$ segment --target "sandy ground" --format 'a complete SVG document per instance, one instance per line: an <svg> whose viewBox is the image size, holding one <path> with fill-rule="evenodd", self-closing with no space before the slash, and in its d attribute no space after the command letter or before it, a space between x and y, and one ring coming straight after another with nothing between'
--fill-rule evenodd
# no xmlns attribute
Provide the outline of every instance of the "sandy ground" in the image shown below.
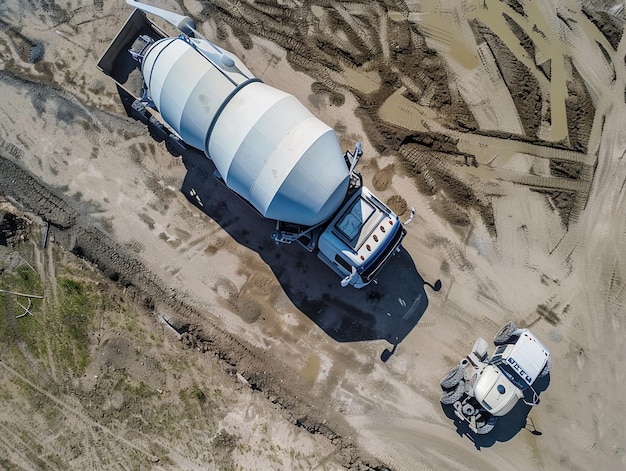
<svg viewBox="0 0 626 471"><path fill-rule="evenodd" d="M238 371L267 395L276 393L303 407L297 413L355 445L364 462L396 470L431 469L617 469L626 465L622 360L626 232L623 201L625 141L620 128L625 116L623 5L616 2L421 1L353 2L153 2L194 15L205 35L236 54L267 83L293 93L338 132L345 149L362 139L366 151L360 167L367 183L386 200L418 209L400 255L393 259L376 284L362 291L342 290L331 271L297 247L274 247L269 240L272 224L261 220L211 178L211 163L194 153L176 160L138 124L125 118L111 82L94 65L131 11L122 2L54 3L10 0L1 5L0 146L12 160L55 189L77 212L58 239L96 253L83 236L71 235L74 225L91 225L108 235L168 290L184 310L154 296L154 311L178 324L194 325L190 342L209 350L216 327L249 347L236 361ZM530 411L521 404L486 437L472 437L439 405L439 378L468 352L477 336L489 339L509 318L532 328L553 353L553 367L539 407ZM139 275L116 265L117 253L107 257L90 256L114 279L134 279ZM435 293L423 283L441 279L443 289ZM385 363L380 355L395 346Z"/></svg>

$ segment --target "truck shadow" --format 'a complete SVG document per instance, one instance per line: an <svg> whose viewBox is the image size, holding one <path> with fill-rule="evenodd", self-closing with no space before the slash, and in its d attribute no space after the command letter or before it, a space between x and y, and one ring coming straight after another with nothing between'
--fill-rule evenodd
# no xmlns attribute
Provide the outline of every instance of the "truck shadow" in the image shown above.
<svg viewBox="0 0 626 471"><path fill-rule="evenodd" d="M512 410L505 416L499 417L492 431L483 435L478 435L471 431L467 423L461 420L455 415L453 405L441 405L442 409L446 416L454 421L457 433L461 436L466 436L473 443L477 450L479 450L484 447L490 447L499 442L505 442L510 440L523 430L540 437L543 433L536 428L533 420L529 414L533 407L526 405L521 399ZM550 373L544 377L537 379L534 385L535 390L539 395L548 388L550 380ZM528 393L526 399L530 399Z"/></svg>
<svg viewBox="0 0 626 471"><path fill-rule="evenodd" d="M386 339L394 348L383 352L381 359L385 362L420 320L429 304L425 286L438 290L441 286L438 280L435 285L425 282L417 270L410 255L403 249L391 259L378 276L377 281L360 290L340 287L340 278L315 255L309 253L296 243L289 245L276 245L270 238L271 231L275 228L274 222L265 219L243 200L212 176L215 170L211 161L198 151L186 150L182 156L187 172L181 190L190 202L221 226L235 241L257 252L272 271L291 302L337 342L349 342Z"/></svg>

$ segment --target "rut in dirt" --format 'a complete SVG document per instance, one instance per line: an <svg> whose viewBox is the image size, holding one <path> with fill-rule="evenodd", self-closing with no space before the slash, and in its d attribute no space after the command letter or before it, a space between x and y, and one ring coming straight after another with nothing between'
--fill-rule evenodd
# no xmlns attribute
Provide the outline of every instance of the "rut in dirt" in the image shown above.
<svg viewBox="0 0 626 471"><path fill-rule="evenodd" d="M307 400L305 392L297 388L297 379L290 377L289 369L277 367L280 363L277 359L268 357L267 353L230 335L208 319L206 314L183 300L161 280L147 269L145 265L130 251L116 242L92 221L88 215L81 215L71 202L66 201L61 192L42 183L32 174L13 161L14 156L0 147L0 193L25 211L34 214L50 225L50 236L65 249L93 263L106 275L121 286L132 299L157 315L167 317L167 323L180 333L181 342L187 347L212 354L230 375L242 374L252 389L257 391L285 411L291 423L313 434L321 434L337 447L347 469L361 469L383 471L388 469L354 445L347 437L353 434L350 427L341 417L331 416L311 399Z"/></svg>

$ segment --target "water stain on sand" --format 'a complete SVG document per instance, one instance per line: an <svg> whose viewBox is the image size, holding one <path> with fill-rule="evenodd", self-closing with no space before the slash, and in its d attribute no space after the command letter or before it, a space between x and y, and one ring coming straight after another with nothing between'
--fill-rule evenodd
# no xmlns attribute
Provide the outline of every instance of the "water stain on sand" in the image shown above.
<svg viewBox="0 0 626 471"><path fill-rule="evenodd" d="M321 368L321 363L319 357L314 355L310 355L306 360L304 365L301 370L301 376L305 383L309 384L313 384L317 381Z"/></svg>

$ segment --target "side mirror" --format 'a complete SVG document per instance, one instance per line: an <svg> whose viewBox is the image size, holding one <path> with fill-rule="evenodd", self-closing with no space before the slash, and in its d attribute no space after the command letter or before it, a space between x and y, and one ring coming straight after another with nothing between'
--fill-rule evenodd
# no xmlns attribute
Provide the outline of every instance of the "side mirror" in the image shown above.
<svg viewBox="0 0 626 471"><path fill-rule="evenodd" d="M405 225L405 226L411 223L414 218L416 212L416 208L412 206L409 218L402 224Z"/></svg>
<svg viewBox="0 0 626 471"><path fill-rule="evenodd" d="M342 279L341 284L342 287L347 287L358 275L358 273L355 267L352 267L352 272L344 278Z"/></svg>

